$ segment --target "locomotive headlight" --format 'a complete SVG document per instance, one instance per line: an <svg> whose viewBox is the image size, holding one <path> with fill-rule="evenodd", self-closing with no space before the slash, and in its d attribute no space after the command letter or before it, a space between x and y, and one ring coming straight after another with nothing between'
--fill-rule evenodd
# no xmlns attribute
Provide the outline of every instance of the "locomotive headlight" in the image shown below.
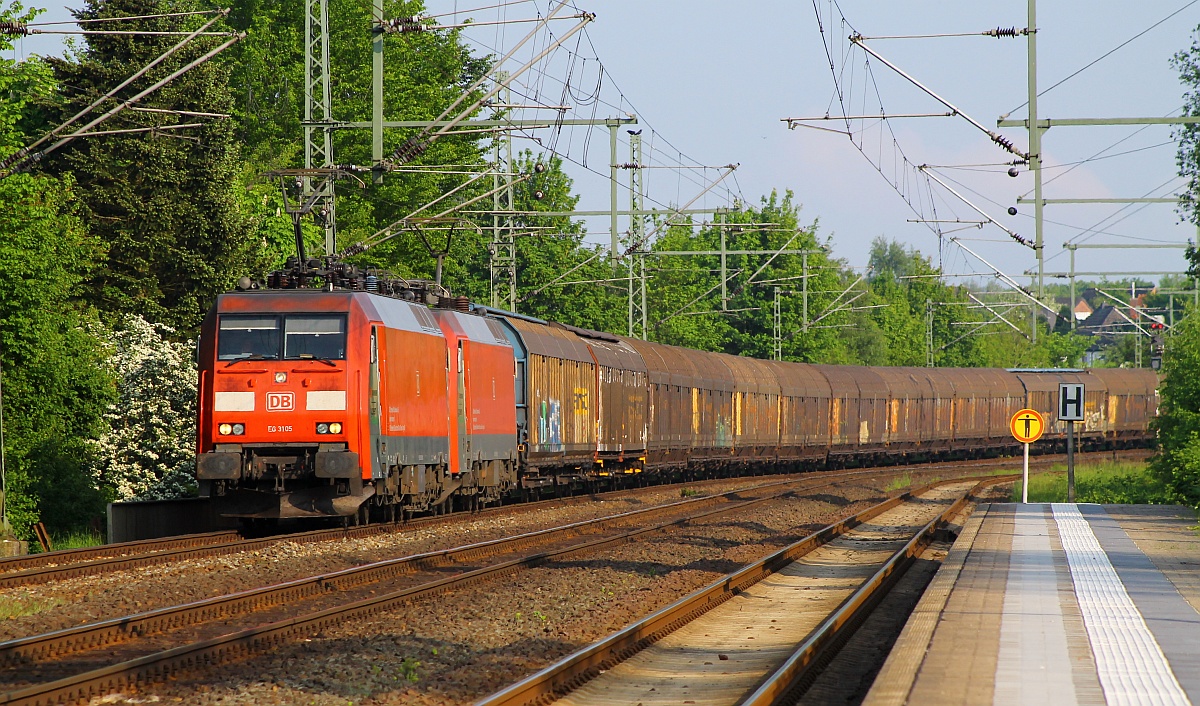
<svg viewBox="0 0 1200 706"><path fill-rule="evenodd" d="M245 433L245 429L244 424L238 423L232 424L232 433L235 435L242 435Z"/></svg>
<svg viewBox="0 0 1200 706"><path fill-rule="evenodd" d="M221 423L218 428L219 434L224 435L229 435L233 433L233 426L228 423Z"/></svg>
<svg viewBox="0 0 1200 706"><path fill-rule="evenodd" d="M323 423L318 423L316 429L318 434L326 434L330 432L329 424Z"/></svg>
<svg viewBox="0 0 1200 706"><path fill-rule="evenodd" d="M329 423L329 433L334 434L340 434L342 431L342 424L337 422Z"/></svg>

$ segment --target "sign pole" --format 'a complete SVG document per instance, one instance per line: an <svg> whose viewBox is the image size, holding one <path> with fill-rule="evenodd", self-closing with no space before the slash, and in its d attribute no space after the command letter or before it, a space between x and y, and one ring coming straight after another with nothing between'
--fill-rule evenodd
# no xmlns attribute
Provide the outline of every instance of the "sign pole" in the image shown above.
<svg viewBox="0 0 1200 706"><path fill-rule="evenodd" d="M1075 484L1074 461L1074 421L1067 421L1067 503L1075 503Z"/></svg>
<svg viewBox="0 0 1200 706"><path fill-rule="evenodd" d="M1075 487L1074 460L1074 426L1076 421L1086 421L1085 386L1081 383L1059 383L1059 394L1058 419L1067 424L1067 502L1074 503L1076 498Z"/></svg>
<svg viewBox="0 0 1200 706"><path fill-rule="evenodd" d="M1028 504L1029 460L1030 444L1040 439L1045 429L1045 420L1039 412L1033 409L1027 408L1020 410L1010 418L1010 430L1015 440L1024 446L1023 478L1022 491L1022 503Z"/></svg>
<svg viewBox="0 0 1200 706"><path fill-rule="evenodd" d="M1022 504L1028 504L1029 464L1029 443L1024 443L1024 450L1023 476L1022 497Z"/></svg>

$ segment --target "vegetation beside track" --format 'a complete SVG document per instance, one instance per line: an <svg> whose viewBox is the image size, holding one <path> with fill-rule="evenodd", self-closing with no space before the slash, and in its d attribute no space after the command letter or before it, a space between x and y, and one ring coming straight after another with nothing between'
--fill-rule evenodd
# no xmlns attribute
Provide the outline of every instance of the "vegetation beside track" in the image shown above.
<svg viewBox="0 0 1200 706"><path fill-rule="evenodd" d="M1155 475L1147 464L1141 463L1118 462L1075 467L1077 502L1109 504L1174 504L1179 501L1176 496L1162 479ZM1067 478L1065 465L1057 464L1048 471L1030 476L1029 502L1065 502L1067 498ZM1023 485L1018 481L1014 486L1012 497L1014 501L1020 501Z"/></svg>

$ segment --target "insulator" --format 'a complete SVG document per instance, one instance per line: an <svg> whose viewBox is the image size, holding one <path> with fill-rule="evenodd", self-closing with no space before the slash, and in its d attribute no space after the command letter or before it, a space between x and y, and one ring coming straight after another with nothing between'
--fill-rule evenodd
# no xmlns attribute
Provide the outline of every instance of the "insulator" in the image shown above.
<svg viewBox="0 0 1200 706"><path fill-rule="evenodd" d="M410 162L418 157L428 149L429 145L428 141L418 136L412 136L395 151L395 158L398 162L403 163Z"/></svg>
<svg viewBox="0 0 1200 706"><path fill-rule="evenodd" d="M1015 27L1004 28L999 26L998 28L984 32L985 36L991 36L997 38L1014 38L1021 34L1025 34L1024 30L1019 30Z"/></svg>
<svg viewBox="0 0 1200 706"><path fill-rule="evenodd" d="M537 162L534 167L535 173L544 173L546 170L546 165L541 162Z"/></svg>
<svg viewBox="0 0 1200 706"><path fill-rule="evenodd" d="M379 281L377 277L373 275L368 275L365 279L365 289L369 292L379 292Z"/></svg>
<svg viewBox="0 0 1200 706"><path fill-rule="evenodd" d="M545 195L544 191L539 189L534 191L533 195L535 199L539 201L544 199Z"/></svg>
<svg viewBox="0 0 1200 706"><path fill-rule="evenodd" d="M1013 143L1006 137L997 133L988 133L994 142L1009 151L1013 151Z"/></svg>
<svg viewBox="0 0 1200 706"><path fill-rule="evenodd" d="M4 21L0 23L0 34L12 36L28 36L31 32L25 23L13 21Z"/></svg>
<svg viewBox="0 0 1200 706"><path fill-rule="evenodd" d="M425 24L421 22L421 18L414 16L396 18L384 21L383 24L385 30L397 33L408 33L425 31L427 28Z"/></svg>
<svg viewBox="0 0 1200 706"><path fill-rule="evenodd" d="M28 153L27 148L22 147L22 148L0 161L0 169L4 169L24 158Z"/></svg>

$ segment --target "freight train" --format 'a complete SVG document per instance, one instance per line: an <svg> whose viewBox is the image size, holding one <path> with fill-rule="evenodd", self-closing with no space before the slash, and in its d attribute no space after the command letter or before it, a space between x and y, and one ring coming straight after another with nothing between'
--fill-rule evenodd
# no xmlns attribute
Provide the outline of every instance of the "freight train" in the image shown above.
<svg viewBox="0 0 1200 706"><path fill-rule="evenodd" d="M1059 382L1084 382L1086 420L1077 436L1082 447L1111 448L1144 445L1153 439L1148 424L1157 412L1157 375L1134 369L1028 370L837 366L779 362L697 351L599 332L476 306L430 283L383 279L341 264L317 280L277 273L261 284L243 278L237 291L221 295L203 323L200 353L197 477L203 494L219 501L222 514L246 518L334 516L360 518L479 505L548 489L659 476L680 477L998 455L1018 450L1007 426L1011 415L1025 406L1040 410L1050 422L1041 447L1061 445L1066 429L1053 413Z"/></svg>

